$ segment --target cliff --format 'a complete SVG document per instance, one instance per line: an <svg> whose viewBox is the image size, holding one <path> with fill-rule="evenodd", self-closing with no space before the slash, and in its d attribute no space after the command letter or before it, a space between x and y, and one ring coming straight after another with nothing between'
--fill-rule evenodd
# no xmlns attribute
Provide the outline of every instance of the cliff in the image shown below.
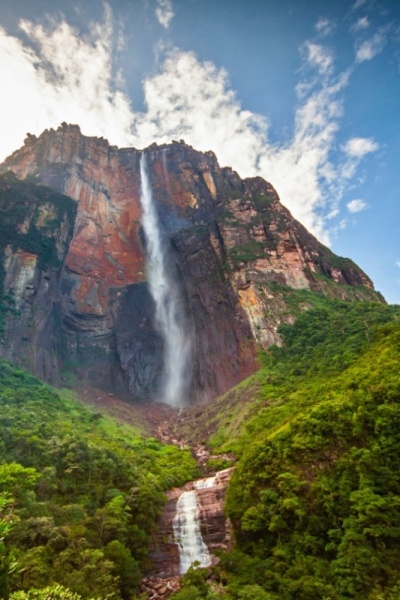
<svg viewBox="0 0 400 600"><path fill-rule="evenodd" d="M294 317L281 295L281 289L309 289L345 299L380 300L370 280L352 261L338 257L323 246L282 206L273 187L261 178L242 179L229 168L220 168L213 152L201 153L179 141L160 146L154 144L145 150L150 181L171 263L187 315L188 333L193 339L193 366L191 396L196 399L215 397L257 369L255 350L279 342L278 326ZM77 126L63 124L57 131L46 131L39 137L28 135L24 146L7 159L0 168L2 172L13 171L19 179L31 178L78 202L73 236L62 238L66 251L60 258L62 265L54 277L58 322L54 353L59 358L43 370L38 358L26 366L47 380L56 381L62 366L107 390L117 391L134 400L157 399L162 361L163 342L154 325L154 305L146 282L144 237L141 226L139 149L111 147L105 139L84 137ZM7 290L19 289L19 280L7 258L7 249L3 248L2 262L6 272ZM33 302L39 312L49 314L48 296L37 293ZM13 347L15 332L8 326L4 348ZM21 363L18 353L3 349L2 354ZM47 326L38 327L43 337ZM21 324L21 331L29 326Z"/></svg>
<svg viewBox="0 0 400 600"><path fill-rule="evenodd" d="M77 204L70 198L57 193L48 188L18 181L12 173L0 176L0 254L2 258L0 266L0 330L2 338L1 355L33 372L43 379L58 384L61 365L61 358L57 342L61 316L60 274L72 238Z"/></svg>

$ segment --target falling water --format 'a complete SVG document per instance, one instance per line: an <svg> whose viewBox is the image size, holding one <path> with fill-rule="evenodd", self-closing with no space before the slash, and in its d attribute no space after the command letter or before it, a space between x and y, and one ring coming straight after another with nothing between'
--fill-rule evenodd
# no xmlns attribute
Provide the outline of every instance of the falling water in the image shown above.
<svg viewBox="0 0 400 600"><path fill-rule="evenodd" d="M173 529L175 539L179 546L180 566L180 571L182 575L188 570L192 563L196 561L203 567L211 565L211 557L208 549L202 538L199 521L199 511L196 490L188 491L182 493L178 500L176 508L176 514L173 521Z"/></svg>
<svg viewBox="0 0 400 600"><path fill-rule="evenodd" d="M155 302L156 324L162 336L164 343L163 386L162 399L165 403L174 406L182 406L185 402L185 392L187 388L188 370L188 361L190 353L190 341L183 328L183 313L177 288L168 270L165 258L167 251L167 246L163 243L158 216L155 208L147 171L145 155L142 154L140 162L141 186L142 223L147 243L148 267L148 275L150 291Z"/></svg>
<svg viewBox="0 0 400 600"><path fill-rule="evenodd" d="M196 489L198 490L210 488L214 487L216 483L217 477L216 475L210 477L197 480L194 484Z"/></svg>

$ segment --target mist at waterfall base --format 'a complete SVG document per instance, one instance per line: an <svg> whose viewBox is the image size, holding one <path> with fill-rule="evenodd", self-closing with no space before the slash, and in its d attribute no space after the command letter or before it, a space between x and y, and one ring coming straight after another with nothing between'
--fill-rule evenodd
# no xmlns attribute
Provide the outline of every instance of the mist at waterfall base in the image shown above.
<svg viewBox="0 0 400 600"><path fill-rule="evenodd" d="M163 374L159 400L171 406L180 407L186 405L187 393L189 388L190 372L191 341L185 330L185 317L177 284L168 266L167 258L170 251L169 246L163 237L159 219L153 197L147 170L146 157L142 153L140 161L141 191L140 201L143 210L141 221L146 239L147 259L147 273L150 292L155 302L155 325L163 340Z"/></svg>

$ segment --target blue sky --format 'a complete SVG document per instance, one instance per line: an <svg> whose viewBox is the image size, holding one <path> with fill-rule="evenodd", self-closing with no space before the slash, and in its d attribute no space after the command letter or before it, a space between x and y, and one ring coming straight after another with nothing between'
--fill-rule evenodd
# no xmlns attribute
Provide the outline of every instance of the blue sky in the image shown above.
<svg viewBox="0 0 400 600"><path fill-rule="evenodd" d="M198 150L214 150L221 164L234 167L241 176L261 175L275 185L282 201L302 223L337 253L354 259L367 273L389 302L400 303L400 0L213 0L81 0L66 2L59 0L16 0L0 3L0 80L3 86L0 101L0 161L22 144L27 132L38 134L47 127L56 127L63 121L80 124L83 134L104 136L116 145L141 147L182 138Z"/></svg>

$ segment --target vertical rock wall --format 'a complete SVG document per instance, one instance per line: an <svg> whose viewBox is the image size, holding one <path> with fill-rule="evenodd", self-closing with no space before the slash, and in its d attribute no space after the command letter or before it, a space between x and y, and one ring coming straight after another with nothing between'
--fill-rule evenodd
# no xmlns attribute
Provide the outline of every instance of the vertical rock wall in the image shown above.
<svg viewBox="0 0 400 600"><path fill-rule="evenodd" d="M43 379L55 384L59 384L62 365L60 339L62 312L60 286L62 267L72 237L77 204L69 198L42 187L20 182L10 175L0 176L0 302L1 348L2 356L33 372Z"/></svg>

